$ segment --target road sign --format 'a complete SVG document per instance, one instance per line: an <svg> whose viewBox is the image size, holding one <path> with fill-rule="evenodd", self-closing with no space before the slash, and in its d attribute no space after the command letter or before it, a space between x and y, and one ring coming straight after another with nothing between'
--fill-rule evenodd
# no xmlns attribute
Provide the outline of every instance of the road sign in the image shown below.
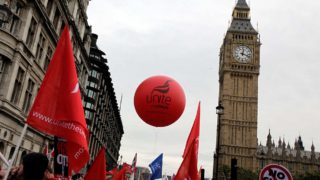
<svg viewBox="0 0 320 180"><path fill-rule="evenodd" d="M288 169L287 169L283 166L276 164L269 164L262 169L260 173L260 180L293 180L291 174Z"/></svg>

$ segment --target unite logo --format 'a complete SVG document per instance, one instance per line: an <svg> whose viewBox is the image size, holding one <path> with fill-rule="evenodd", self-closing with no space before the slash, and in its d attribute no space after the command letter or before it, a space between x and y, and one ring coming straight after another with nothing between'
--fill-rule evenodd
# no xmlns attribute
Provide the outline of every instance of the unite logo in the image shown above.
<svg viewBox="0 0 320 180"><path fill-rule="evenodd" d="M146 100L147 104L152 106L156 108L167 109L168 109L171 103L171 97L167 95L170 90L170 85L169 83L173 80L167 80L163 85L157 86L153 88L149 95L146 96Z"/></svg>

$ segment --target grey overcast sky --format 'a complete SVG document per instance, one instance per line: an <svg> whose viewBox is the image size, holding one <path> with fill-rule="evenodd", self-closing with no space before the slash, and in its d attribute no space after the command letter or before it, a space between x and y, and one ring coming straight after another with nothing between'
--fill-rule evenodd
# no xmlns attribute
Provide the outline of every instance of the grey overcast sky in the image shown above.
<svg viewBox="0 0 320 180"><path fill-rule="evenodd" d="M88 13L88 20L93 32L98 34L98 45L106 54L118 102L123 94L121 110L122 121L125 133L122 139L120 153L123 157L123 161L131 163L135 153L138 153L137 165L148 167L149 163L161 153L164 153L163 174L171 175L176 172L180 165L186 140L195 117L198 100L202 103L201 117L199 159L198 166L202 165L206 172L206 177L212 177L213 153L215 148L217 119L215 111L218 101L218 69L219 49L231 18L231 14L235 4L235 0L97 0L93 0L89 2ZM309 150L313 141L316 150L320 151L320 57L320 33L319 9L320 1L312 0L251 0L247 1L251 8L251 23L259 31L261 38L261 67L259 80L258 131L258 141L265 144L269 128L276 144L281 136L292 147L296 138L301 135L306 149ZM185 111L178 121L168 127L156 128L145 124L136 114L133 103L133 96L138 85L145 79L154 75L167 75L177 80L184 89L187 101Z"/></svg>

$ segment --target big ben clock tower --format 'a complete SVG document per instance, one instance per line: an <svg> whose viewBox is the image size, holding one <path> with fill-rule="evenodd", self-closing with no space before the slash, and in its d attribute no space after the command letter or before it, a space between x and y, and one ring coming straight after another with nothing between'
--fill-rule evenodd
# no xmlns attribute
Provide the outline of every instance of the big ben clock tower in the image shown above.
<svg viewBox="0 0 320 180"><path fill-rule="evenodd" d="M257 120L258 98L258 81L260 62L260 41L258 32L252 26L250 20L250 9L245 0L238 0L232 14L232 21L224 39L220 51L219 74L219 102L224 108L224 113L218 116L217 140L214 167L214 175L225 165L229 167L232 159L236 160L238 167L254 171L256 167L257 133Z"/></svg>

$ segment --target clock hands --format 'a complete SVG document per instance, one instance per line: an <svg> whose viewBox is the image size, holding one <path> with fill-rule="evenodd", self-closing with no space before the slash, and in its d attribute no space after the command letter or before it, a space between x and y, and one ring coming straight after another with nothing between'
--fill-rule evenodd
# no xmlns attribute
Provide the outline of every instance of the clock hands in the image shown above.
<svg viewBox="0 0 320 180"><path fill-rule="evenodd" d="M244 49L242 47L241 51L242 50L241 54L243 57L244 53Z"/></svg>
<svg viewBox="0 0 320 180"><path fill-rule="evenodd" d="M247 54L243 53L242 55L246 56L246 57L250 58L250 54Z"/></svg>
<svg viewBox="0 0 320 180"><path fill-rule="evenodd" d="M246 51L245 52L243 48L241 53L239 53L243 56L247 56L246 57L250 58L250 53L245 53Z"/></svg>
<svg viewBox="0 0 320 180"><path fill-rule="evenodd" d="M250 48L246 46L242 45L235 47L233 51L233 55L235 59L236 60L240 62L246 63L246 62L250 61L251 57L252 57L252 53Z"/></svg>

